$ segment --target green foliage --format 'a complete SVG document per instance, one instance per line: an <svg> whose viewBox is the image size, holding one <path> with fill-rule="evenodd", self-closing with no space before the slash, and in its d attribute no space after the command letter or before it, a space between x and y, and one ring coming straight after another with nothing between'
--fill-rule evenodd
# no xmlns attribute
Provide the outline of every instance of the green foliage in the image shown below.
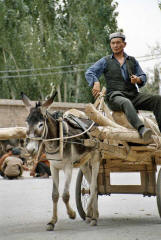
<svg viewBox="0 0 161 240"><path fill-rule="evenodd" d="M109 34L117 30L117 23L116 19L117 15L116 9L117 5L113 0L89 0L85 1L77 0L34 0L30 1L26 0L0 0L0 7L1 11L0 18L0 27L1 31L0 40L0 70L7 71L0 74L0 98L19 98L19 92L23 91L32 99L44 99L46 95L50 92L50 87L51 83L60 88L59 99L63 101L84 102L92 101L91 92L85 80L84 74L87 68L90 64L84 65L59 68L52 68L52 66L64 66L95 62L97 60L110 52L108 38ZM14 72L6 72L9 70L17 70ZM29 69L26 71L20 71L23 69Z"/></svg>
<svg viewBox="0 0 161 240"><path fill-rule="evenodd" d="M148 79L147 83L143 89L143 92L153 94L160 94L159 90L160 88L160 78L159 69L156 67L155 66L153 73L154 78L152 80L148 75Z"/></svg>
<svg viewBox="0 0 161 240"><path fill-rule="evenodd" d="M161 1L159 0L158 1L159 7L161 10Z"/></svg>
<svg viewBox="0 0 161 240"><path fill-rule="evenodd" d="M142 88L142 91L146 92L144 93L157 94L161 94L160 81L161 81L160 74L160 65L161 63L159 58L158 59L157 65L156 63L152 70L149 69L147 76L147 81L146 85ZM161 47L159 43L156 43L154 47L150 48L152 57L154 55L156 55L157 56L158 54L158 58L161 54Z"/></svg>

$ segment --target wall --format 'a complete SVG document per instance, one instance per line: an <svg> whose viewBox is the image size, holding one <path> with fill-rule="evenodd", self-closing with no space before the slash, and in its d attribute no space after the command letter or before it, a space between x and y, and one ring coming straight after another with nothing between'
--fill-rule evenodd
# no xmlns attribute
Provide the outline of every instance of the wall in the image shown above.
<svg viewBox="0 0 161 240"><path fill-rule="evenodd" d="M12 127L19 126L25 126L25 120L28 114L28 113L22 101L20 100L16 100L0 99L0 128ZM83 111L86 105L87 104L79 103L73 103L55 102L51 105L51 109L50 111L58 110L65 111L72 108L75 108L80 110ZM33 107L35 103L36 102L33 102Z"/></svg>

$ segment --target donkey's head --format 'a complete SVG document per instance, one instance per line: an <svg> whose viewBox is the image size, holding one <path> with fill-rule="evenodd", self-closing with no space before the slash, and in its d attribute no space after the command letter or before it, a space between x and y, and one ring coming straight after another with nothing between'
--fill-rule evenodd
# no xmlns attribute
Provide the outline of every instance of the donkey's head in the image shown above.
<svg viewBox="0 0 161 240"><path fill-rule="evenodd" d="M34 155L38 152L40 140L40 138L44 136L43 135L45 130L45 114L46 110L52 103L56 94L57 93L53 94L51 98L47 100L42 104L39 102L33 107L31 102L30 100L25 94L21 93L22 99L25 105L29 112L29 114L26 120L27 126L27 133L26 131L27 137L27 143L26 148L29 153L33 155Z"/></svg>

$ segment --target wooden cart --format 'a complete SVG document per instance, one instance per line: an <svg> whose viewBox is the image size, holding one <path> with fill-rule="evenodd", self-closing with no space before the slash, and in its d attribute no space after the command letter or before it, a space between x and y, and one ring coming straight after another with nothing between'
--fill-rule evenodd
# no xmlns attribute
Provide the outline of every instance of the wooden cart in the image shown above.
<svg viewBox="0 0 161 240"><path fill-rule="evenodd" d="M157 165L161 165L161 161L160 136L156 136L155 135L150 143L145 142L137 136L131 136L132 142L123 138L126 136L121 136L121 141L115 131L109 134L109 129L111 129L111 125L106 132L106 123L105 123L102 134L102 127L99 133L98 129L91 132L92 137L84 141L84 144L89 147L97 147L101 154L101 159L98 177L98 195L123 194L141 194L144 196L156 196L158 209L161 218L161 168L159 171L158 176L156 181ZM85 179L80 169L79 171L76 183L76 203L78 211L82 219L85 219L85 209L88 197L90 193L88 184ZM127 173L132 172L136 172L140 173L141 185L111 185L110 180L110 173L114 173L112 172L118 173L125 172ZM92 107L92 114L91 109L87 108L86 114L92 119L93 119L98 123L103 122L100 120L102 114L103 117L110 117L108 108L102 110L102 112L106 112L106 116L100 112L96 114L96 110L94 108L101 104L105 106L101 98ZM132 130L127 131L132 131L133 135L137 135L137 132ZM157 144L156 138L159 140ZM100 113L101 115L95 116ZM156 132L155 130L154 136Z"/></svg>

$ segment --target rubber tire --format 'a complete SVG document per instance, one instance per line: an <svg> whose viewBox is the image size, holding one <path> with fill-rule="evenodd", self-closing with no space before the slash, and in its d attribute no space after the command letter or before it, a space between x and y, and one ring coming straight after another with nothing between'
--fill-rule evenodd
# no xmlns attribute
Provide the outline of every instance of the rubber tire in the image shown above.
<svg viewBox="0 0 161 240"><path fill-rule="evenodd" d="M79 170L76 182L75 198L76 202L77 209L80 216L84 221L86 217L86 214L83 208L81 198L81 187L83 176L83 174L81 170Z"/></svg>
<svg viewBox="0 0 161 240"><path fill-rule="evenodd" d="M156 189L156 193L157 201L158 211L161 218L161 167L158 174Z"/></svg>

